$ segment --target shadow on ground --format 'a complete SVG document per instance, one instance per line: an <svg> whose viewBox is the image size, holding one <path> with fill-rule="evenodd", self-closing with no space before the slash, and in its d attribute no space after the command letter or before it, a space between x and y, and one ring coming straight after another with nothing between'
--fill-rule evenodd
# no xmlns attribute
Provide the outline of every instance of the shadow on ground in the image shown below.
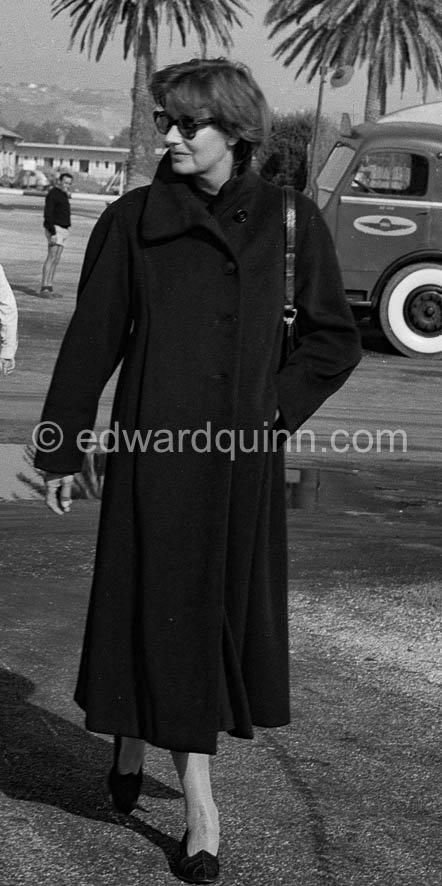
<svg viewBox="0 0 442 886"><path fill-rule="evenodd" d="M366 325L360 325L359 330L361 337L362 350L371 352L375 354L401 357L401 356L396 349L392 346L383 333L381 329L374 324Z"/></svg>
<svg viewBox="0 0 442 886"><path fill-rule="evenodd" d="M148 825L138 817L128 817L112 811L107 794L105 776L112 764L112 753L109 743L50 712L32 704L29 700L35 689L34 683L22 676L2 669L0 673L0 706L2 713L0 724L0 743L2 763L0 771L0 790L12 799L53 806L72 815L101 822L116 824L141 835L163 851L171 871L175 871L180 843L160 831ZM141 796L163 799L181 799L181 793L145 774Z"/></svg>
<svg viewBox="0 0 442 886"><path fill-rule="evenodd" d="M17 284L14 280L10 280L11 286L16 294L18 293L35 297L41 298L39 290L34 287L27 286L23 284Z"/></svg>

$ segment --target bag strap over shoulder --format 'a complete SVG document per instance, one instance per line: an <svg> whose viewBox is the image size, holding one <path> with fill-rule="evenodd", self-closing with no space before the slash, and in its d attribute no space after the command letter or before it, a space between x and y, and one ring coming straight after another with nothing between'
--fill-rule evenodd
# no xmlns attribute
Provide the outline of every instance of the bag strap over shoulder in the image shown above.
<svg viewBox="0 0 442 886"><path fill-rule="evenodd" d="M295 257L296 223L295 190L292 186L283 186L283 193L284 216L285 236L285 300L284 321L289 327L293 324L296 317L297 311L294 305L295 293Z"/></svg>

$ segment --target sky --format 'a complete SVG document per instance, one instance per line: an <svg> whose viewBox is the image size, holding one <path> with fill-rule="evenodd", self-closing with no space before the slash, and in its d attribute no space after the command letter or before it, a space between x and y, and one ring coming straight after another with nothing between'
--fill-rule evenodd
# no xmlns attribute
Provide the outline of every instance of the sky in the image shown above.
<svg viewBox="0 0 442 886"><path fill-rule="evenodd" d="M32 82L40 84L56 84L64 88L91 87L127 89L129 98L134 69L133 56L124 61L121 36L123 29L107 47L99 63L88 59L86 53L80 53L76 45L69 51L70 30L69 17L65 12L52 21L50 0L2 0L0 42L0 81L13 83ZM248 64L272 107L284 113L316 108L319 83L319 76L308 85L305 77L295 78L297 65L286 68L271 55L278 41L268 39L269 29L264 27L263 21L270 0L249 0L248 6L253 16L242 16L243 28L235 27L232 32L234 46L230 54L232 58ZM344 111L349 113L353 123L362 122L367 78L366 70L357 68L349 84L339 88L333 88L327 79L324 91L322 111L326 115L338 121ZM198 53L196 41L189 36L188 45L183 50L178 34L174 32L172 42L166 25L161 28L158 64L161 65L184 60ZM403 97L397 84L389 90L387 111L422 102L415 88L414 78L410 75ZM207 55L214 56L225 54L216 42L211 42ZM427 101L442 99L430 88Z"/></svg>

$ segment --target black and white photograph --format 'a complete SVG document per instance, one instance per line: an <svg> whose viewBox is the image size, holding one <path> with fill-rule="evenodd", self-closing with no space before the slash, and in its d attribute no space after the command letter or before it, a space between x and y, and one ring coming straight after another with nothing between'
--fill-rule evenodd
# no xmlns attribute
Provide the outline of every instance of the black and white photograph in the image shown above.
<svg viewBox="0 0 442 886"><path fill-rule="evenodd" d="M441 882L442 474L442 7L433 0L3 0L0 51L0 886L172 886L180 883L249 886L438 886Z"/></svg>

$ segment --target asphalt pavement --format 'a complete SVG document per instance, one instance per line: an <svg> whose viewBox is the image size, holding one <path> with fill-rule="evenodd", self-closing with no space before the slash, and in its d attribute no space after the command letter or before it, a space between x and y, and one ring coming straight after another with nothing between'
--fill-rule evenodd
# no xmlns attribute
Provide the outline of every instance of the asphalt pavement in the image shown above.
<svg viewBox="0 0 442 886"><path fill-rule="evenodd" d="M409 506L382 496L371 501L371 510L289 510L291 694L292 723L279 730L258 729L253 743L222 736L213 766L213 784L222 820L221 883L236 886L286 884L290 886L354 886L439 885L442 872L440 854L440 571L442 559L438 504ZM111 811L104 782L112 757L110 738L88 734L72 698L88 596L99 504L77 501L70 516L56 518L37 501L0 504L2 597L1 602L1 814L0 883L4 886L41 883L62 886L132 886L176 883L174 868L184 826L182 796L168 753L150 747L146 749L144 787L138 808L129 819Z"/></svg>
<svg viewBox="0 0 442 886"><path fill-rule="evenodd" d="M316 436L316 450L306 445L288 456L289 603L292 723L278 730L258 729L253 743L221 736L213 771L214 792L220 809L222 829L220 885L227 886L438 886L442 880L440 746L442 495L440 463L440 365L406 360L377 340L346 387L323 407L311 426ZM24 483L22 493L0 494L1 657L0 886L161 886L176 883L175 864L184 826L182 796L168 752L146 747L144 787L137 810L129 818L112 812L104 783L112 758L111 737L89 734L72 699L88 598L98 515L97 501L76 501L71 514L58 518L45 509L38 487ZM44 245L39 208L5 208L0 197L3 262L19 301L21 333L16 373L0 382L0 460L26 444L39 413L60 338L73 308L80 260L94 218L78 215L59 273L60 299L45 302L37 294ZM406 430L408 448L359 451L372 433L385 428ZM349 449L334 452L330 441L332 430L347 431ZM99 420L105 427L112 390L104 396Z"/></svg>

